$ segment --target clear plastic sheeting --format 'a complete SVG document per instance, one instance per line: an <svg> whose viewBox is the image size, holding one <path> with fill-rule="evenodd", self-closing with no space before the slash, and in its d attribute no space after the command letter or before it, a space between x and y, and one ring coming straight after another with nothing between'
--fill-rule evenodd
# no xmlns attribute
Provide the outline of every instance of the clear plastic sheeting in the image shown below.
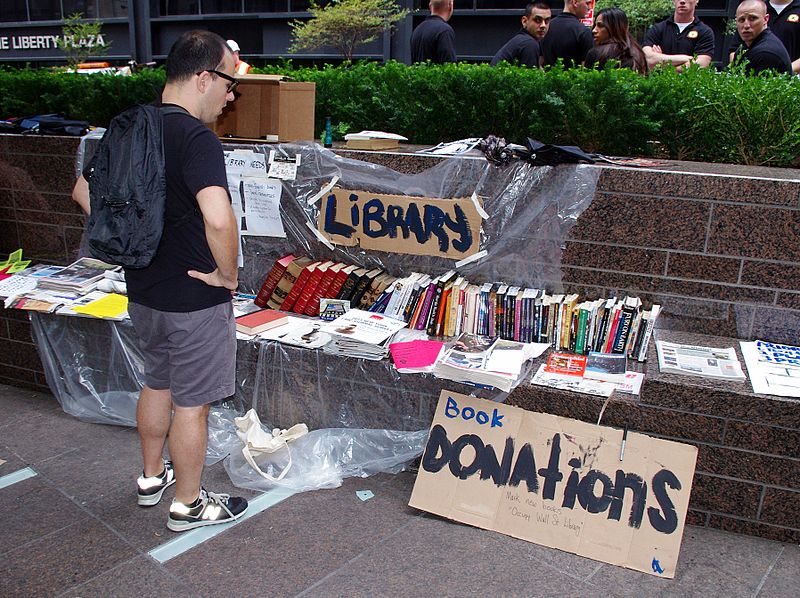
<svg viewBox="0 0 800 598"><path fill-rule="evenodd" d="M143 363L134 329L129 321L117 322L30 312L32 327L50 389L65 412L83 421L132 427L136 425L136 405L143 383ZM365 476L380 472L394 473L401 470L403 465L420 454L427 432L409 432L375 429L316 429L291 444L296 465L283 481L285 485L297 491L309 489L338 486L343 478L354 475ZM245 486L249 477L243 468L250 469L241 455L242 442L237 438L234 418L258 402L248 369L247 350L239 343L240 353L246 358L238 362L236 394L225 402L214 405L209 416L206 464L217 463L230 453L237 454L243 465L229 466L234 484ZM317 355L315 351L296 349L309 357ZM284 452L279 451L275 456L277 467ZM255 343L264 346L277 343ZM264 354L256 347L256 355ZM274 421L270 415L264 421Z"/></svg>
<svg viewBox="0 0 800 598"><path fill-rule="evenodd" d="M278 477L288 465L288 470L281 480L270 480L262 476L247 463L241 451L242 442L233 450L223 464L232 482L239 487L263 491L278 487L289 489L298 492L340 486L345 477L366 477L378 473L397 473L403 470L405 464L422 454L427 438L427 430L414 432L368 429L317 429L289 443L287 447L276 452L255 457L255 462L263 472L274 478Z"/></svg>
<svg viewBox="0 0 800 598"><path fill-rule="evenodd" d="M414 271L437 275L455 267L452 259L377 251L341 246L328 247L315 236L322 200L308 204L327 185L336 178L338 187L367 192L435 198L469 198L474 194L479 197L488 216L482 223L479 249L487 251L487 256L459 268L459 273L475 283L503 280L517 285L546 287L557 292L561 284L561 250L570 229L594 196L600 169L584 165L569 165L537 167L518 161L503 166L493 165L483 158L450 158L418 174L404 174L387 167L342 157L316 144L300 143L275 145L226 145L226 149L248 150L265 154L274 149L283 159L301 155L296 181L282 181L281 214L287 238L243 237L244 268L240 280L245 291L256 293L275 260L288 253L305 254L319 260L334 260L383 269L395 276L407 275Z"/></svg>

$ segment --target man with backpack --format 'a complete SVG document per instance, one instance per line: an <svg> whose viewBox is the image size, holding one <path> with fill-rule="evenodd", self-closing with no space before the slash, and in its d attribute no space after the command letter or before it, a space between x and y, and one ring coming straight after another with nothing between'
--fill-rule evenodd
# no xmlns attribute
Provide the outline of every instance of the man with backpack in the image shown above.
<svg viewBox="0 0 800 598"><path fill-rule="evenodd" d="M228 192L222 145L205 123L213 123L233 96L235 59L225 40L208 31L188 31L175 42L166 61L167 82L162 94L163 172L148 173L147 178L166 177L163 231L152 261L144 267L125 267L131 318L144 355L145 383L137 407L137 423L144 463L143 473L137 480L139 506L155 506L167 487L176 484L175 497L169 511L167 527L175 532L234 520L246 513L246 499L208 492L200 486L207 444L207 421L210 404L234 395L236 345L231 293L238 285L237 251L238 243L237 227ZM113 172L114 147L103 150L102 142L97 152L105 151L113 167L95 172L92 161L76 184L72 198L96 221L106 206L93 190L109 188L101 172ZM168 436L171 461L163 461L163 449ZM135 172L117 178L135 178Z"/></svg>

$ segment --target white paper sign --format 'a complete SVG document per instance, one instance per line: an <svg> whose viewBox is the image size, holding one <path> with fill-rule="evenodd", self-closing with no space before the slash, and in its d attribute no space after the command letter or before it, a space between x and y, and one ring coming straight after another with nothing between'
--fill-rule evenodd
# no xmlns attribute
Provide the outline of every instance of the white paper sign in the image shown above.
<svg viewBox="0 0 800 598"><path fill-rule="evenodd" d="M292 158L281 158L277 156L275 150L271 150L269 154L269 160L268 177L285 180L296 180L297 170L300 164L301 158L299 153Z"/></svg>
<svg viewBox="0 0 800 598"><path fill-rule="evenodd" d="M237 215L242 235L279 237L286 238L279 210L282 185L280 180L243 177L238 185L239 209Z"/></svg>

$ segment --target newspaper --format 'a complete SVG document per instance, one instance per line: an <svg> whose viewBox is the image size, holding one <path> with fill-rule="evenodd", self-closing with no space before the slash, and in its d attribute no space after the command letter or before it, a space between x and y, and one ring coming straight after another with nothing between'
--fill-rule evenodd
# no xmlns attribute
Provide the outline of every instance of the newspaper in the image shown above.
<svg viewBox="0 0 800 598"><path fill-rule="evenodd" d="M671 343L659 340L656 344L660 371L730 380L745 380L746 378L733 347L725 348L717 348Z"/></svg>
<svg viewBox="0 0 800 598"><path fill-rule="evenodd" d="M757 340L753 342L740 341L740 345L754 393L767 394L788 397L800 397L800 347L777 344Z"/></svg>

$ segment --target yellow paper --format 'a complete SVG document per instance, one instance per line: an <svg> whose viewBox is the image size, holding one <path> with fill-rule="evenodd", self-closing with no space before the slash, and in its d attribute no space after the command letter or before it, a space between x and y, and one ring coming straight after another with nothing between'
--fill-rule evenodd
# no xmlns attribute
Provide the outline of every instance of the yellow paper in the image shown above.
<svg viewBox="0 0 800 598"><path fill-rule="evenodd" d="M76 312L100 318L111 318L118 317L127 311L128 304L128 300L127 296L111 293L100 299L91 302L83 306L76 306L71 309Z"/></svg>
<svg viewBox="0 0 800 598"><path fill-rule="evenodd" d="M25 261L20 261L12 264L10 268L8 269L7 273L12 274L17 273L26 269L32 260L23 260Z"/></svg>
<svg viewBox="0 0 800 598"><path fill-rule="evenodd" d="M10 254L8 259L1 263L0 264L0 269L3 269L11 264L15 264L22 259L22 249L20 248Z"/></svg>

